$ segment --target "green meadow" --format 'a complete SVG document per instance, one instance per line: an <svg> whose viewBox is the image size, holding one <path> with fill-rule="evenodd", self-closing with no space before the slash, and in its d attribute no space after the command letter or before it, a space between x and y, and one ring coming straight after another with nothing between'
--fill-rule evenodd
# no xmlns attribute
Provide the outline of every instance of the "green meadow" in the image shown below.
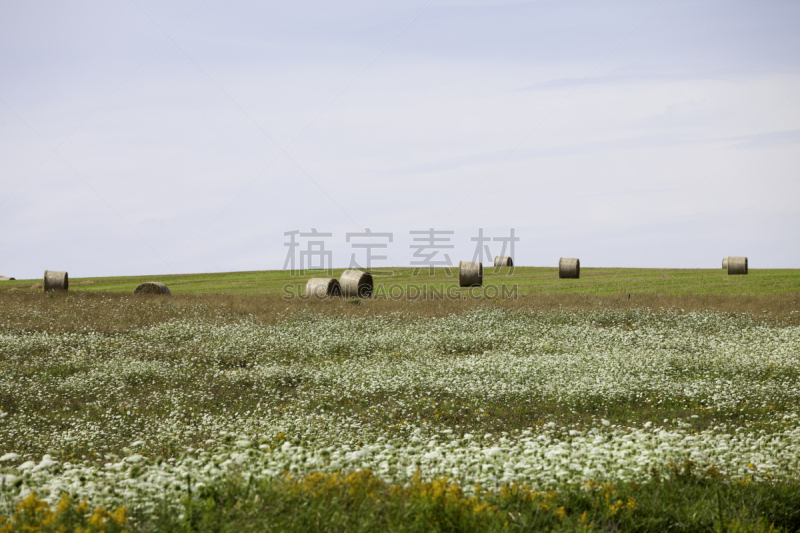
<svg viewBox="0 0 800 533"><path fill-rule="evenodd" d="M519 295L554 294L611 295L620 294L707 295L766 295L800 291L800 269L752 269L745 276L729 276L723 269L650 269L628 268L582 268L580 279L559 279L557 267L517 267L512 270L506 268L495 271L491 268L484 269L484 293L491 297L495 292L500 296L503 284L509 290L516 285ZM143 281L162 281L175 293L192 294L213 293L281 296L293 291L293 295L302 294L307 280L312 277L339 277L345 269L334 269L329 274L321 270L311 270L300 273L285 271L255 271L220 273L106 277L83 278L76 271L70 279L70 291L121 293L131 292ZM376 293L390 295L390 289L398 295L412 286L419 289L444 290L457 287L457 268L451 269L450 274L438 267L432 275L426 270L417 273L411 268L370 270L374 276ZM0 289L32 290L41 280L0 281Z"/></svg>

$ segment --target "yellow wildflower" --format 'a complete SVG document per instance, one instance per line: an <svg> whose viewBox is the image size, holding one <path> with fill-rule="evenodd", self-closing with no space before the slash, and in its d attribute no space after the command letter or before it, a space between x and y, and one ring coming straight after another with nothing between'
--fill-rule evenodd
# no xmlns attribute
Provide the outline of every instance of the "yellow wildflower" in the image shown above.
<svg viewBox="0 0 800 533"><path fill-rule="evenodd" d="M102 528L105 524L108 514L103 506L98 506L88 520L88 524L96 528Z"/></svg>
<svg viewBox="0 0 800 533"><path fill-rule="evenodd" d="M127 520L126 511L126 507L123 506L118 508L117 510L111 513L110 517L113 522L118 525L124 525Z"/></svg>
<svg viewBox="0 0 800 533"><path fill-rule="evenodd" d="M634 510L638 509L638 503L633 498L629 496L626 503L625 507L630 511L634 511Z"/></svg>
<svg viewBox="0 0 800 533"><path fill-rule="evenodd" d="M612 515L616 515L620 510L624 508L625 505L622 500L616 500L618 501L609 506L609 511L610 509Z"/></svg>

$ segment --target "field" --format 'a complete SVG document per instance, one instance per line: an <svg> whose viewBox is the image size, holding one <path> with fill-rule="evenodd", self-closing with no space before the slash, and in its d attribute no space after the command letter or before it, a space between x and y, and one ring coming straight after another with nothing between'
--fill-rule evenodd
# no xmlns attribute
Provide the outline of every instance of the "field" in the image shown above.
<svg viewBox="0 0 800 533"><path fill-rule="evenodd" d="M504 268L497 271L487 267L484 272L484 286L499 289L503 285L518 285L519 296L551 294L614 295L620 294L707 295L775 294L800 291L800 269L751 269L747 276L728 276L723 269L657 269L581 268L581 278L577 280L558 280L558 268L540 267L516 267L511 275L510 269ZM293 276L287 271L263 271L202 274L93 278L70 277L70 290L83 292L130 293L143 281L160 281L168 285L173 292L180 294L216 294L282 296L289 293L283 290L285 285L293 285L294 294L301 294L307 278L328 276L323 270L312 270L301 276ZM433 288L457 287L457 267L447 276L443 269L437 269L432 277L425 269L415 275L412 268L370 270L375 276L376 289L381 289L389 297L389 288L396 285L405 288L410 285ZM42 279L1 282L0 288L28 291L35 285L41 285ZM334 269L331 274L338 278L344 269Z"/></svg>
<svg viewBox="0 0 800 533"><path fill-rule="evenodd" d="M72 279L69 293L45 294L30 288L35 280L4 282L0 289L0 516L0 531L87 527L86 531L226 531L230 530L321 531L748 531L800 529L800 271L753 270L748 276L728 277L721 271L585 269L580 280L554 280L554 269L519 269L487 275L487 284L518 284L517 297L480 294L476 299L283 300L283 284L303 282L275 272L161 277L174 293L171 297L133 297L131 289L146 278ZM420 283L405 270L387 282L409 287ZM421 275L426 284L453 283L444 276Z"/></svg>

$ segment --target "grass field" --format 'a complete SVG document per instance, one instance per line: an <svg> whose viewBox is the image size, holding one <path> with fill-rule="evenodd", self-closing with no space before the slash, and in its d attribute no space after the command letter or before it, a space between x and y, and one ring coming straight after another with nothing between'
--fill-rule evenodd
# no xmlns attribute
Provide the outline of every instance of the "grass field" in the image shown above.
<svg viewBox="0 0 800 533"><path fill-rule="evenodd" d="M502 285L518 285L519 295L558 294L611 295L617 294L720 295L746 294L751 295L774 294L800 291L800 269L751 269L747 276L729 276L723 269L654 269L582 268L580 280L558 280L558 268L517 267L509 277L509 269L501 269L498 273L489 268L484 271L484 286L498 288ZM69 290L78 291L120 293L131 293L137 285L145 281L160 281L168 285L175 294L219 294L282 296L286 285L294 286L294 294L302 294L307 278L325 276L325 271L308 271L302 275L293 276L287 271L255 271L227 273L93 278L71 277ZM410 285L433 288L446 287L457 287L457 267L449 278L442 269L437 269L432 277L426 270L414 276L412 268L388 270L382 269L373 270L377 290L389 295L389 288L395 285L405 288ZM32 290L31 287L43 281L39 280L0 281L0 289ZM340 277L343 269L332 270L333 277Z"/></svg>
<svg viewBox="0 0 800 533"><path fill-rule="evenodd" d="M486 281L519 283L521 297L469 300L283 301L284 273L245 273L161 278L175 293L170 297L135 297L129 293L143 278L72 280L70 293L0 289L0 508L0 531L123 531L211 531L248 530L303 531L800 531L800 327L796 271L752 271L748 276L728 277L721 271L585 270L580 280L557 280L554 269L530 269L488 275ZM16 281L0 287L31 287L32 281ZM408 272L391 280L416 284Z"/></svg>

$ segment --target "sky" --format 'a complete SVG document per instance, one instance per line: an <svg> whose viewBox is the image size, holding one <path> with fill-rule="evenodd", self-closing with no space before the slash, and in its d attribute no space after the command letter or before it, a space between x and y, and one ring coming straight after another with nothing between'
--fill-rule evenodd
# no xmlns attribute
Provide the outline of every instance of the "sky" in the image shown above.
<svg viewBox="0 0 800 533"><path fill-rule="evenodd" d="M800 268L800 4L796 2L661 1L595 2L412 0L400 2L251 2L123 0L88 2L0 1L0 275L37 279L45 269L69 271L70 277L138 275L282 269L288 257L322 240L336 268L365 264L363 243L387 244L371 267L410 266L416 259L412 231L435 229L452 249L419 251L454 263L475 258L476 236L517 237L513 260L520 266L557 266L559 257L578 257L585 267L720 268L722 257L748 255L750 268ZM330 237L296 237L299 247L289 247L287 232L313 229ZM393 234L391 239L346 237L367 230ZM489 241L489 256L500 254L500 241Z"/></svg>

